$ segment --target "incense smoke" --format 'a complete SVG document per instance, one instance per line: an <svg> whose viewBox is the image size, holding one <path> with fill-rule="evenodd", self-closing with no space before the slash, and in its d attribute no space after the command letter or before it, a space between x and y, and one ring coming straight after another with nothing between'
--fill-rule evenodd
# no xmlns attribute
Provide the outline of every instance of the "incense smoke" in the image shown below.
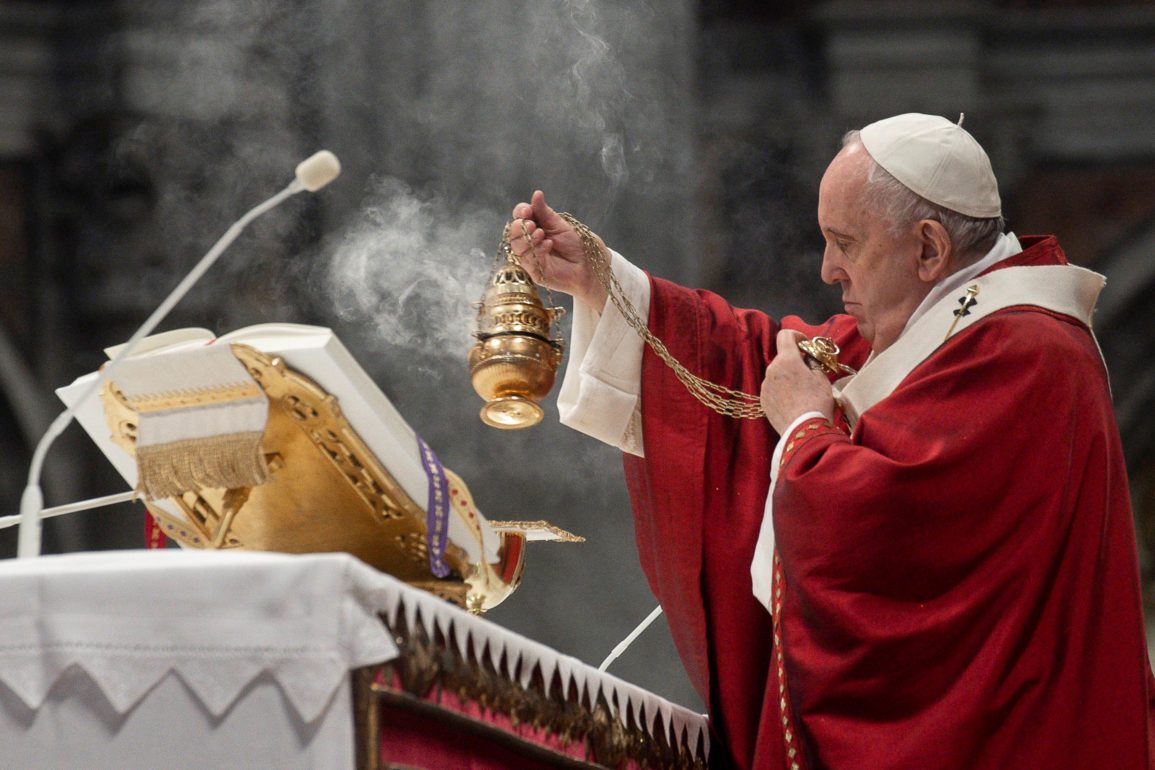
<svg viewBox="0 0 1155 770"><path fill-rule="evenodd" d="M405 349L413 353L451 357L458 363L469 344L477 311L471 305L481 297L491 263L479 246L490 241L495 245L501 233L493 230L504 221L493 217L487 224L483 216L448 215L445 202L435 197L421 197L397 179L385 178L378 182L358 220L341 232L328 263L327 289L334 302L333 310L343 322L369 323L375 336L387 347Z"/></svg>
<svg viewBox="0 0 1155 770"><path fill-rule="evenodd" d="M383 346L451 358L455 374L476 319L472 303L479 299L492 261L482 257L494 251L510 207L540 186L556 207L570 210L599 231L631 178L631 167L660 164L669 144L629 139L664 123L666 117L646 97L658 86L631 70L620 54L653 18L644 5L629 13L591 0L572 0L563 4L532 4L510 17L516 29L505 29L503 3L481 2L461 9L454 20L456 53L474 66L431 69L418 90L403 77L385 78L368 85L378 102L392 107L380 129L390 178L371 183L367 201L356 203L360 211L331 247L325 284L339 320L371 328ZM649 194L658 201L660 193L651 167ZM403 72L397 61L386 59L384 70Z"/></svg>

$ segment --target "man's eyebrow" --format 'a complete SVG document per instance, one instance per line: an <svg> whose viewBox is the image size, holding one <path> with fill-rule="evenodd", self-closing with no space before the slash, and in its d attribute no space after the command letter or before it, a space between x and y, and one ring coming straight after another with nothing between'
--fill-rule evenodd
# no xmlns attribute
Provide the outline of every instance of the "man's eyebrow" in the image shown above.
<svg viewBox="0 0 1155 770"><path fill-rule="evenodd" d="M855 238L850 234L830 227L826 227L821 229L823 232L836 237L853 240Z"/></svg>

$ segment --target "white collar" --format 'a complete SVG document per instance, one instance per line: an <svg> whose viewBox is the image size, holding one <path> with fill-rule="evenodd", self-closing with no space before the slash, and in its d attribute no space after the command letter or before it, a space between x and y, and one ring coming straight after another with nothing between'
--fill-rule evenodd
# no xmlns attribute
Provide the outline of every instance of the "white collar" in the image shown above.
<svg viewBox="0 0 1155 770"><path fill-rule="evenodd" d="M968 280L982 297L961 313L954 293L946 294L891 346L868 361L857 374L840 379L834 386L835 396L852 424L867 410L890 395L910 373L955 334L960 334L991 315L1012 306L1030 306L1072 318L1090 329L1094 306L1105 281L1102 276L1086 269L1063 264L1032 266L1008 266Z"/></svg>
<svg viewBox="0 0 1155 770"><path fill-rule="evenodd" d="M908 320L900 336L910 330L914 323L945 295L953 292L963 284L977 276L995 264L1021 252L1022 248L1014 233L1000 234L991 250L980 260L945 277L931 290Z"/></svg>

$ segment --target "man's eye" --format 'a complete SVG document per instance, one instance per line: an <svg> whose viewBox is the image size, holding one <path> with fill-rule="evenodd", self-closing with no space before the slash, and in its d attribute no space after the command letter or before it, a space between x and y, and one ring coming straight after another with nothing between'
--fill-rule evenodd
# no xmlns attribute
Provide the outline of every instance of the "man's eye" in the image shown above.
<svg viewBox="0 0 1155 770"><path fill-rule="evenodd" d="M836 245L843 253L847 252L849 244L843 241L836 241Z"/></svg>

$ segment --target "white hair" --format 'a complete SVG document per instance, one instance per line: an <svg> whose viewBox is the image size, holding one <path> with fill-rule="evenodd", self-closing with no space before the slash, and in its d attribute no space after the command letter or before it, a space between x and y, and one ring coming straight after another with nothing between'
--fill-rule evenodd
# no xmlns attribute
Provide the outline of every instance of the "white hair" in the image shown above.
<svg viewBox="0 0 1155 770"><path fill-rule="evenodd" d="M871 158L871 166L867 178L867 191L868 201L882 217L892 235L896 235L920 220L928 219L940 222L946 230L957 253L964 259L977 259L992 248L997 238L1005 229L1005 221L1002 216L991 218L977 218L968 216L934 203L913 192ZM842 147L861 143L860 132L854 129L843 136Z"/></svg>

